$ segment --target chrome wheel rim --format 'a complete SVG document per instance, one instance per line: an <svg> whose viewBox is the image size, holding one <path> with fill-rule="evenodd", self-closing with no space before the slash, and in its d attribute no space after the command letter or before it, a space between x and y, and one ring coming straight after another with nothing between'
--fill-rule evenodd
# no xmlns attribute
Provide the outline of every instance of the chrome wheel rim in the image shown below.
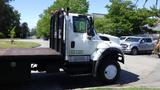
<svg viewBox="0 0 160 90"><path fill-rule="evenodd" d="M114 79L116 77L117 73L117 69L115 65L108 65L105 69L104 73L105 77L106 78L110 80Z"/></svg>

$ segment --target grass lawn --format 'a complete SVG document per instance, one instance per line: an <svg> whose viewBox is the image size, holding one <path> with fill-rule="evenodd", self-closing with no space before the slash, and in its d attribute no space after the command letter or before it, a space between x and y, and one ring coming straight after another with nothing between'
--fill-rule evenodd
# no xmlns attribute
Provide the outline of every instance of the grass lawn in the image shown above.
<svg viewBox="0 0 160 90"><path fill-rule="evenodd" d="M40 46L40 44L33 42L17 41L15 39L14 42L15 43L11 44L10 40L0 40L0 48L34 48Z"/></svg>

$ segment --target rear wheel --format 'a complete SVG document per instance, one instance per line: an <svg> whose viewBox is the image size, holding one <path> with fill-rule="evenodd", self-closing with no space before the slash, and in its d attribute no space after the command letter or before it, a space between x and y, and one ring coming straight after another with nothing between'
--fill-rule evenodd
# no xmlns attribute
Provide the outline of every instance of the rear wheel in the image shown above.
<svg viewBox="0 0 160 90"><path fill-rule="evenodd" d="M100 67L99 70L98 75L101 81L105 83L112 83L116 81L120 76L120 69L121 71L119 63L115 61L116 62L112 61L114 62L103 62Z"/></svg>
<svg viewBox="0 0 160 90"><path fill-rule="evenodd" d="M137 55L138 53L138 49L136 48L132 48L131 53L133 55Z"/></svg>

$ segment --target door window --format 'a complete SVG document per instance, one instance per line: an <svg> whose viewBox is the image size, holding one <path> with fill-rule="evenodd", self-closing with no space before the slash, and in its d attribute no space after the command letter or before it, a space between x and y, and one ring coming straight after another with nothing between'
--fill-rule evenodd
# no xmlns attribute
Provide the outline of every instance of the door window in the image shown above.
<svg viewBox="0 0 160 90"><path fill-rule="evenodd" d="M151 43L153 41L149 38L144 38L144 40L143 38L141 42L146 43Z"/></svg>
<svg viewBox="0 0 160 90"><path fill-rule="evenodd" d="M73 17L73 22L74 32L81 33L85 33L87 29L87 19L86 21L85 17Z"/></svg>
<svg viewBox="0 0 160 90"><path fill-rule="evenodd" d="M150 38L146 38L146 42L149 43L153 42L152 41Z"/></svg>
<svg viewBox="0 0 160 90"><path fill-rule="evenodd" d="M143 44L145 43L145 39L142 39L140 43Z"/></svg>

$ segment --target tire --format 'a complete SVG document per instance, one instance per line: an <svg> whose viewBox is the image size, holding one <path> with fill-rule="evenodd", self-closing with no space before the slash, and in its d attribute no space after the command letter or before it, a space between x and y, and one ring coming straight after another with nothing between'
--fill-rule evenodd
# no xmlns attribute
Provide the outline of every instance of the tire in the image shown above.
<svg viewBox="0 0 160 90"><path fill-rule="evenodd" d="M120 76L120 73L121 69L119 63L115 61L111 62L105 62L107 61L103 62L102 63L100 67L99 66L99 71L97 75L98 75L99 80L103 82L104 83L112 83L118 80Z"/></svg>
<svg viewBox="0 0 160 90"><path fill-rule="evenodd" d="M158 53L158 57L160 58L160 53Z"/></svg>
<svg viewBox="0 0 160 90"><path fill-rule="evenodd" d="M138 49L136 48L132 48L131 53L131 55L137 55L138 53Z"/></svg>

